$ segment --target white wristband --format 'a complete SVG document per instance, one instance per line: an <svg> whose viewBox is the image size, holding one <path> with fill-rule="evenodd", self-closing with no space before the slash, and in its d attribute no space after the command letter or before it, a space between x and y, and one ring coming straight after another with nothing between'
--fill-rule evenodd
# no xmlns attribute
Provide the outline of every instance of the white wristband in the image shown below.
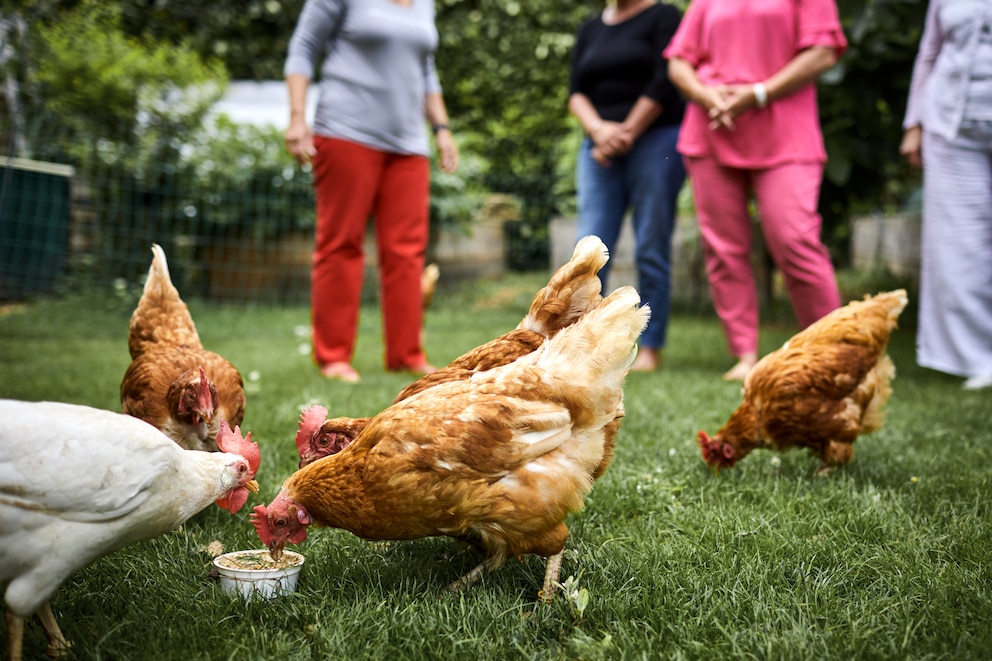
<svg viewBox="0 0 992 661"><path fill-rule="evenodd" d="M757 107L762 108L766 107L768 100L767 90L764 84L759 82L752 85L752 89Z"/></svg>

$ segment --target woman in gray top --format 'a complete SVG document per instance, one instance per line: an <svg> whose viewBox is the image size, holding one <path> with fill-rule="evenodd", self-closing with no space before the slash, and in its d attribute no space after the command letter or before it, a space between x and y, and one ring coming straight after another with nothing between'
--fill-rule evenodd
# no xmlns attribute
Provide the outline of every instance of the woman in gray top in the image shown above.
<svg viewBox="0 0 992 661"><path fill-rule="evenodd" d="M356 337L364 266L363 243L369 216L374 217L380 275L387 369L422 374L432 372L421 342L423 308L420 280L429 233L429 158L428 125L432 128L444 171L453 172L458 166L458 152L447 124L447 114L433 59L438 40L433 0L306 0L290 42L284 70L289 93L290 121L285 137L287 149L300 164L312 163L316 202L317 230L312 272L311 293L314 358L325 377L356 383L360 376L351 364ZM306 96L317 64L321 63L318 102L312 130L305 118Z"/></svg>
<svg viewBox="0 0 992 661"><path fill-rule="evenodd" d="M966 390L992 387L992 4L986 0L931 0L913 74L904 125L905 130L901 151L911 165L923 168L923 220L917 358L919 365L963 377Z"/></svg>

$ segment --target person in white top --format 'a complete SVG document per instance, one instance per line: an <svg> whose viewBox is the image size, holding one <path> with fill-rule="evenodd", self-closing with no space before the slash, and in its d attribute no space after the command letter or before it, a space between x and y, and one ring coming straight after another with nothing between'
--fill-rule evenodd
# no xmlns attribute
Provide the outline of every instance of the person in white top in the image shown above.
<svg viewBox="0 0 992 661"><path fill-rule="evenodd" d="M923 219L917 355L919 365L964 378L964 389L978 389L992 387L992 4L986 0L931 0L914 69L903 127L905 131L900 150L910 164L923 169Z"/></svg>

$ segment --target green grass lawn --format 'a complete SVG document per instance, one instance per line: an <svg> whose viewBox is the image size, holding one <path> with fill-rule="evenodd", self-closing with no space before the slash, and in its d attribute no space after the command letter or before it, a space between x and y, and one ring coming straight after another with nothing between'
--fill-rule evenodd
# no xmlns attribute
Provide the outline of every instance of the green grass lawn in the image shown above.
<svg viewBox="0 0 992 661"><path fill-rule="evenodd" d="M315 529L297 549L307 556L297 593L268 603L244 602L223 592L209 577L208 543L219 539L229 551L260 546L247 519L251 506L270 500L297 463L293 438L300 409L311 403L325 404L333 415L370 416L385 407L410 378L383 372L378 311L364 308L356 365L364 379L354 386L321 379L308 356L308 309L239 307L193 302L191 308L205 346L225 355L241 369L249 388L245 427L262 448L261 491L234 517L212 505L175 532L107 556L66 581L51 603L79 659L631 659L635 658L886 659L991 658L992 654L992 467L992 391L963 392L957 380L915 366L913 320L907 317L889 347L898 371L884 429L857 442L855 462L826 478L812 477L818 461L800 450L780 456L758 450L735 467L714 475L703 463L693 441L699 428L714 433L739 403L740 387L718 378L731 363L714 316L675 314L662 372L630 375L626 389L626 412L613 463L586 500L587 508L567 520L572 531L561 577L576 577L575 596L541 606L534 601L544 573L542 559L512 560L464 594L442 598L443 587L476 565L479 557L446 538L390 543L367 543L343 531ZM133 300L91 298L4 307L0 313L0 397L60 400L119 410L119 382L129 361L125 339ZM430 359L439 365L515 326L545 275L533 274L440 293L427 317L426 338ZM26 659L45 659L42 629L31 621L25 635ZM786 322L763 327L762 351L779 346L794 331Z"/></svg>

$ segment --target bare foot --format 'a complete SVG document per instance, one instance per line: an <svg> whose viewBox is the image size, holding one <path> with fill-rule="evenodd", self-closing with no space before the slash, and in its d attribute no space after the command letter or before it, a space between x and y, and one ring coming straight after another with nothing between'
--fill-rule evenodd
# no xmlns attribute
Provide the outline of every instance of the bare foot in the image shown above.
<svg viewBox="0 0 992 661"><path fill-rule="evenodd" d="M323 376L329 379L336 380L340 380L349 383L356 383L360 381L360 375L348 362L335 362L323 366L320 371Z"/></svg>
<svg viewBox="0 0 992 661"><path fill-rule="evenodd" d="M632 364L630 370L634 372L647 372L656 371L661 366L661 355L659 350L645 347L640 347L634 362Z"/></svg>
<svg viewBox="0 0 992 661"><path fill-rule="evenodd" d="M725 373L724 373L722 378L727 381L743 381L754 365L745 361L741 360Z"/></svg>

